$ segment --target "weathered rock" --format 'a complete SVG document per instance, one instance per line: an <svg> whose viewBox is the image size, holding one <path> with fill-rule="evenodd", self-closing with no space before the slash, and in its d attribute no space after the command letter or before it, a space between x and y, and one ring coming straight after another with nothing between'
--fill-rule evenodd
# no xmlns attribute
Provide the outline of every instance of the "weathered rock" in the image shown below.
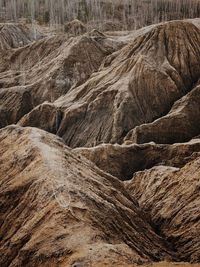
<svg viewBox="0 0 200 267"><path fill-rule="evenodd" d="M189 140L193 137L197 136L200 132L200 84L192 90L192 91L182 98L175 103L170 111L166 116L162 117L151 123L142 125L139 126L129 132L125 139L126 142L147 143L152 141L158 143L167 143L184 142Z"/></svg>
<svg viewBox="0 0 200 267"><path fill-rule="evenodd" d="M199 180L200 174L200 152L196 157L182 168L181 169L177 169L159 166L152 169L136 173L131 181L126 182L126 187L138 201L141 208L149 213L155 225L155 228L158 233L172 243L177 254L180 260L184 261L199 262L200 260L200 218L199 214L200 192L200 184Z"/></svg>
<svg viewBox="0 0 200 267"><path fill-rule="evenodd" d="M151 122L169 112L174 102L181 98L191 90L200 77L200 31L194 24L184 21L173 21L148 28L146 32L136 38L121 50L107 57L101 70L97 73L93 74L87 82L80 86L72 89L64 96L55 101L53 109L62 113L62 118L60 124L56 133L63 138L67 145L72 147L87 146L92 146L102 143L121 143L128 132L137 126L142 124ZM37 126L43 129L48 130L44 124L43 114L50 105L47 103L40 106L23 118L20 124L24 126ZM54 114L54 121L56 121L57 111ZM55 133L55 126L50 130ZM37 116L37 122L33 119Z"/></svg>
<svg viewBox="0 0 200 267"><path fill-rule="evenodd" d="M96 164L99 168L123 180L131 179L134 173L140 171L151 168L157 165L164 165L178 168L182 167L189 162L200 153L200 139L194 139L187 143L168 145L160 145L153 143L139 145L135 144L127 145L114 145L110 144L100 145L96 147L90 148L80 148L74 149L74 152L80 154Z"/></svg>
<svg viewBox="0 0 200 267"><path fill-rule="evenodd" d="M86 81L93 72L97 71L102 62L105 57L123 45L121 42L113 41L105 36L101 37L94 37L85 36L74 38L68 38L65 34L60 36L48 37L16 50L9 50L6 54L4 51L1 59L0 76L0 96L1 102L0 109L1 127L5 126L12 123L16 123L19 119L33 108L47 100L51 102L67 92L71 87L79 85Z"/></svg>
<svg viewBox="0 0 200 267"><path fill-rule="evenodd" d="M30 266L100 266L104 262L108 262L110 266L117 266L120 262L123 266L155 260L176 258L170 248L169 244L154 232L146 213L139 209L136 201L126 191L122 183L117 179L105 173L86 160L79 159L59 138L36 128L23 128L15 126L10 126L0 131L0 229L1 234L0 243L0 265L5 267Z"/></svg>

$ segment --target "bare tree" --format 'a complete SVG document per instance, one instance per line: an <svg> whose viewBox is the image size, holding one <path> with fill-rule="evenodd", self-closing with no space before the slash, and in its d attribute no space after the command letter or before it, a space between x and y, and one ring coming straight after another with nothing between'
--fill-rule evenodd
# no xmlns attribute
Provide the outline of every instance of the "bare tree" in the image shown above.
<svg viewBox="0 0 200 267"><path fill-rule="evenodd" d="M22 17L29 19L34 27L35 20L39 20L42 24L48 22L51 27L58 25L62 25L66 22L78 18L82 20L86 23L95 22L99 26L107 21L111 21L115 22L117 19L121 24L123 29L132 29L137 28L162 21L176 19L192 18L200 16L200 0L122 0L124 1L116 0L0 0L0 19L4 20L17 22Z"/></svg>
<svg viewBox="0 0 200 267"><path fill-rule="evenodd" d="M30 4L31 21L33 30L34 38L35 40L37 37L37 33L35 23L35 0L29 0Z"/></svg>

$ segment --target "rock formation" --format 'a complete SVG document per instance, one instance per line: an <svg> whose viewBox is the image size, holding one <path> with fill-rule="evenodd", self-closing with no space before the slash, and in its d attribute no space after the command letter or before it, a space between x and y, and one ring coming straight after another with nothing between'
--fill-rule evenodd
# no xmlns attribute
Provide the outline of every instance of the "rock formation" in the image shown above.
<svg viewBox="0 0 200 267"><path fill-rule="evenodd" d="M0 97L1 101L0 106L0 128L12 123L16 123L20 118L31 110L36 106L45 101L53 101L68 91L73 86L81 85L93 72L97 71L102 62L105 57L123 45L122 42L113 41L105 36L101 37L89 36L83 36L75 38L69 38L65 35L51 37L47 37L32 43L24 47L13 50L8 50L7 54L4 51L1 59L0 76ZM24 38L19 33L17 39Z"/></svg>
<svg viewBox="0 0 200 267"><path fill-rule="evenodd" d="M94 29L88 32L82 23L76 20L66 27L67 34L33 34L32 28L19 24L0 24L0 129L0 190L0 266L7 267L117 267L172 267L177 266L198 267L200 262L200 215L199 211L200 195L200 51L200 23L198 19L169 22L152 25L136 31L128 32L101 32Z"/></svg>
<svg viewBox="0 0 200 267"><path fill-rule="evenodd" d="M179 99L192 90L194 84L198 81L200 74L200 49L199 45L200 37L200 30L193 23L185 21L176 21L167 23L160 24L155 27L149 28L144 34L140 35L119 51L106 58L102 67L98 73L94 73L88 81L82 85L72 89L66 94L54 102L52 107L54 115L51 119L51 125L54 124L51 128L51 132L55 133L55 124L57 120L57 109L62 115L56 133L63 138L67 145L72 147L91 146L101 143L121 143L128 132L135 127L145 123L149 123L169 112L175 101ZM46 130L50 129L49 125L44 124L44 116L49 108L49 104L45 103L35 109L24 117L20 123L22 126L36 126ZM33 118L37 117L37 121Z"/></svg>
<svg viewBox="0 0 200 267"><path fill-rule="evenodd" d="M0 225L1 229L0 250L0 265L5 267L26 266L96 266L102 262L113 262L117 264L130 264L146 262L153 260L170 259L175 258L168 242L154 232L147 215L140 210L135 199L128 194L123 185L119 180L95 167L92 163L80 159L57 137L35 128L22 128L15 126L8 126L7 128L0 130L0 153L1 159L0 180Z"/></svg>

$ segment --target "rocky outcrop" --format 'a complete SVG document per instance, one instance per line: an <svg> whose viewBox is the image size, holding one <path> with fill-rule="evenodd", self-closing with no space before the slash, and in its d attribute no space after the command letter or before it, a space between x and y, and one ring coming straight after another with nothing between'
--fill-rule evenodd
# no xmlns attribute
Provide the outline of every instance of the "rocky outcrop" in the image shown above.
<svg viewBox="0 0 200 267"><path fill-rule="evenodd" d="M4 51L2 54L0 71L0 109L1 127L5 126L12 123L16 123L20 118L31 110L36 106L46 101L52 102L62 95L66 93L71 87L79 85L86 81L93 72L97 71L102 62L105 57L123 45L122 43L111 39L105 36L99 37L94 36L82 36L75 38L69 38L65 35L43 38L43 39L32 43L27 46L13 50Z"/></svg>
<svg viewBox="0 0 200 267"><path fill-rule="evenodd" d="M110 144L100 145L96 147L90 148L80 148L74 149L74 152L80 154L96 164L99 168L117 177L122 180L127 180L131 179L134 173L140 171L151 168L155 166L163 165L178 168L182 168L186 164L190 162L195 157L200 153L200 139L194 139L187 143L168 145L160 145L153 143L139 145L135 144L127 145L114 145Z"/></svg>
<svg viewBox="0 0 200 267"><path fill-rule="evenodd" d="M121 143L129 131L137 126L145 123L149 123L169 112L174 102L181 98L191 90L200 77L200 49L199 45L200 37L200 30L193 24L185 21L174 21L168 23L160 24L148 29L144 34L140 35L121 50L107 57L101 70L97 73L92 75L90 79L82 85L72 89L64 96L55 101L53 109L62 113L62 118L56 133L63 138L67 145L72 147L87 146L92 146L102 143ZM43 115L49 107L48 103L38 107L24 117L20 123L22 126L37 126L43 129L47 130ZM54 121L56 121L57 111L54 114ZM55 125L50 131L55 133ZM37 122L33 119L37 116Z"/></svg>
<svg viewBox="0 0 200 267"><path fill-rule="evenodd" d="M104 262L113 263L113 267L119 264L132 266L137 263L144 263L152 260L169 259L176 258L171 250L170 244L154 232L146 213L139 209L136 200L128 194L120 181L97 168L90 162L79 158L57 137L35 128L22 128L15 126L10 126L0 131L0 154L1 158L0 179L0 230L1 234L0 245L0 265L5 267L24 266L103 266L100 264Z"/></svg>
<svg viewBox="0 0 200 267"><path fill-rule="evenodd" d="M196 136L200 134L200 123L199 125L200 117L200 84L192 90L192 91L182 98L175 103L170 111L166 116L162 117L151 123L142 125L139 126L129 132L125 139L126 142L145 143L153 141L157 143L168 143L183 142L187 141Z"/></svg>
<svg viewBox="0 0 200 267"><path fill-rule="evenodd" d="M200 152L198 155L181 169L178 169L160 166L146 171L136 173L131 181L126 182L126 187L138 201L140 206L144 210L148 211L155 225L157 233L158 233L169 241L173 243L174 249L181 260L195 262L199 262L200 258L200 252L199 248L200 240L199 234L200 228L199 205L200 197L199 182L200 170L199 166L200 162Z"/></svg>

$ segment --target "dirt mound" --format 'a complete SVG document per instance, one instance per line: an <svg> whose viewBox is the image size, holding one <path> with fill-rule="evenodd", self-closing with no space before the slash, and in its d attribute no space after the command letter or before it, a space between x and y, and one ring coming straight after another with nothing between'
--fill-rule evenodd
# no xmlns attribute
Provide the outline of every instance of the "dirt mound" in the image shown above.
<svg viewBox="0 0 200 267"><path fill-rule="evenodd" d="M54 129L57 129L57 134L65 140L66 144L72 147L87 146L93 146L100 143L120 143L130 130L139 125L150 122L168 113L174 103L190 91L198 80L200 76L200 31L194 24L184 21L174 21L168 23L160 24L149 29L144 34L140 35L129 44L119 51L106 58L104 65L98 73L93 74L89 80L84 84L71 90L64 96L57 100L52 108L56 111L50 123L54 125L51 131L55 133ZM47 130L43 115L49 108L49 104L43 104L24 117L20 123L23 125L37 126L43 129ZM58 127L54 127L57 120L57 113L58 109L61 114ZM37 122L33 119L37 117Z"/></svg>

